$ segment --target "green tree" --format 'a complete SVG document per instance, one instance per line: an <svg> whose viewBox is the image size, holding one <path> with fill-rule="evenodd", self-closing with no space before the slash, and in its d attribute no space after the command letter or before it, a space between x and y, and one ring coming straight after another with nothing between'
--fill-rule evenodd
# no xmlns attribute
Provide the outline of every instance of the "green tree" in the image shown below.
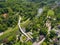
<svg viewBox="0 0 60 45"><path fill-rule="evenodd" d="M40 35L42 35L46 36L48 32L48 30L44 28L43 27L40 31Z"/></svg>
<svg viewBox="0 0 60 45"><path fill-rule="evenodd" d="M45 42L43 42L42 45L47 45L47 43Z"/></svg>
<svg viewBox="0 0 60 45"><path fill-rule="evenodd" d="M29 41L28 40L27 45L32 45L32 43L33 42Z"/></svg>
<svg viewBox="0 0 60 45"><path fill-rule="evenodd" d="M52 10L48 10L47 15L48 16L53 17L54 15L54 11Z"/></svg>
<svg viewBox="0 0 60 45"><path fill-rule="evenodd" d="M55 31L51 30L53 31L50 31L50 38L52 38L56 36L56 35Z"/></svg>

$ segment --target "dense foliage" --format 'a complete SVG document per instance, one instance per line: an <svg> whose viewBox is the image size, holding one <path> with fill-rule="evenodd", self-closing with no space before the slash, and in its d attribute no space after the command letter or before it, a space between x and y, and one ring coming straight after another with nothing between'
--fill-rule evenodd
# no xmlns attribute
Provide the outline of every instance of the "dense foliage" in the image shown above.
<svg viewBox="0 0 60 45"><path fill-rule="evenodd" d="M49 41L52 40L52 39L57 37L58 38L55 31L52 31L52 29L58 27L56 26L60 25L60 6L58 6L60 5L56 6L59 1L60 0L55 1L57 0L37 0L39 1L35 0L7 0L3 1L0 1L0 33L3 32L3 35L0 36L0 45L2 43L6 45L31 45L36 41L38 40L39 43L40 39L41 34L42 35L47 38L45 40L42 44L43 45L50 45L52 43L53 44L56 43L52 41L52 42ZM25 40L22 42L20 39L21 35L22 37L22 32L19 30L18 25L19 16L21 16L22 17L21 22L21 27L26 30L24 31L27 33L31 32L33 34L31 34L33 38L34 39L28 40L30 41L25 42L26 38L28 37L25 37L25 35L21 38L24 38L21 40ZM48 30L49 30L47 26L46 27L46 22L49 21L48 24L50 21L51 25L50 24L51 28L50 34L48 34ZM40 14L38 14L38 11L41 7L43 10L44 11ZM18 36L18 41L17 38L17 34ZM40 16L37 16L38 15Z"/></svg>

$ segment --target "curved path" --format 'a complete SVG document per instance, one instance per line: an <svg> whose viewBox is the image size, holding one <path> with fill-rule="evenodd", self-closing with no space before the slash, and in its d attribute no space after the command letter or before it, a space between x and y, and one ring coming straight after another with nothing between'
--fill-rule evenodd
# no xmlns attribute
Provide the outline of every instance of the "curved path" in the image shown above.
<svg viewBox="0 0 60 45"><path fill-rule="evenodd" d="M29 39L31 39L23 30L20 25L21 17L19 16L18 26L21 32Z"/></svg>
<svg viewBox="0 0 60 45"><path fill-rule="evenodd" d="M47 23L48 27L48 34L46 35L50 34L51 28L51 23ZM40 45L46 38L45 36L38 44Z"/></svg>
<svg viewBox="0 0 60 45"><path fill-rule="evenodd" d="M41 41L37 42L34 42L33 45L41 45L43 43L46 38L45 36ZM51 23L46 22L47 25L46 25L48 28L48 34L46 35L50 34L51 28ZM43 12L43 9L39 9L40 13L37 14L39 14Z"/></svg>

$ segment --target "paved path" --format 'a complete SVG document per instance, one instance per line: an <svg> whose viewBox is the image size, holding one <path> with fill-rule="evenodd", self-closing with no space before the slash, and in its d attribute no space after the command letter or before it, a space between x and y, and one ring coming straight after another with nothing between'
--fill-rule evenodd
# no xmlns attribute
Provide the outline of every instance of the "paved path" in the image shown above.
<svg viewBox="0 0 60 45"><path fill-rule="evenodd" d="M19 15L19 18L18 25L21 32L29 39L31 39L22 29L20 25L21 17Z"/></svg>

